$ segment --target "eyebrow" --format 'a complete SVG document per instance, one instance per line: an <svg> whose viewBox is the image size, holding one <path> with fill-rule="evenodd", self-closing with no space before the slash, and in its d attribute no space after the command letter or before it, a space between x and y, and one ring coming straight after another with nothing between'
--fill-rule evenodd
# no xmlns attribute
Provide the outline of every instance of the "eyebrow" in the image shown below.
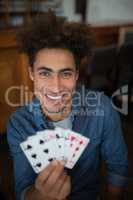
<svg viewBox="0 0 133 200"><path fill-rule="evenodd" d="M40 70L45 70L50 72L54 72L51 68L45 67L41 66L43 67L39 67L37 70L39 71ZM59 71L56 72L60 72L69 71L74 72L75 70L71 68L67 67L67 68L60 69Z"/></svg>

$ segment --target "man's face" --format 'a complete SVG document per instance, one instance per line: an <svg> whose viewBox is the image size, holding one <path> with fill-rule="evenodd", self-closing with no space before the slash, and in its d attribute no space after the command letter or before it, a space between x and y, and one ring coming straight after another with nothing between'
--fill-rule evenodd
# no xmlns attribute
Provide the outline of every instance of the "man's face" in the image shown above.
<svg viewBox="0 0 133 200"><path fill-rule="evenodd" d="M35 94L39 99L41 103L43 110L48 116L56 114L56 115L62 113L66 108L71 106L72 95L75 89L77 78L78 80L78 73L76 70L75 62L73 54L70 51L62 49L42 49L37 53L34 64L33 69L29 68L30 74L31 79L34 81L34 92Z"/></svg>

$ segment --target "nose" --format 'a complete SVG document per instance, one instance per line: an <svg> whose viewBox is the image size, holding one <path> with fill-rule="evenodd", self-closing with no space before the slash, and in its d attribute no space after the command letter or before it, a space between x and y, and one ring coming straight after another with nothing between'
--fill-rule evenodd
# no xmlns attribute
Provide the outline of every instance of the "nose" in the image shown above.
<svg viewBox="0 0 133 200"><path fill-rule="evenodd" d="M60 77L57 75L55 75L52 80L51 84L52 88L51 87L52 91L52 92L57 93L59 93L61 88L61 84Z"/></svg>

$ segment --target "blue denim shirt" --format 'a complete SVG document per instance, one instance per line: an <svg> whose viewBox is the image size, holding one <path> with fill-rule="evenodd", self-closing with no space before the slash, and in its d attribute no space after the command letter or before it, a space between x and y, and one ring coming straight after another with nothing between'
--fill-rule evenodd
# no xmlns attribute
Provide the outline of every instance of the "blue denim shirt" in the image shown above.
<svg viewBox="0 0 133 200"><path fill-rule="evenodd" d="M100 165L102 160L104 160L106 164L107 168L107 184L110 184L114 186L121 186L123 187L127 185L128 165L127 153L127 149L123 137L122 132L121 125L118 113L112 107L110 99L104 95L102 95L99 93L93 94L93 91L86 102L83 97L79 103L79 99L75 98L73 101L72 114L72 130L73 130L89 138L90 138L90 142L78 161L72 170L66 169L68 173L71 177L72 186L71 193L67 199L74 200L79 200L83 199L86 200L90 199L92 200L96 200L97 196L99 192L100 178ZM10 149L13 160L15 183L16 197L17 200L20 200L22 192L30 185L34 184L37 174L33 170L23 152L20 147L20 143L25 140L26 140L28 136L35 135L37 131L38 131L50 128L52 129L53 127L51 122L47 120L43 113L42 113L39 100L37 98L33 98L33 101L30 103L17 109L17 111L13 113L9 119L7 126L7 136ZM95 97L99 95L100 99Z"/></svg>

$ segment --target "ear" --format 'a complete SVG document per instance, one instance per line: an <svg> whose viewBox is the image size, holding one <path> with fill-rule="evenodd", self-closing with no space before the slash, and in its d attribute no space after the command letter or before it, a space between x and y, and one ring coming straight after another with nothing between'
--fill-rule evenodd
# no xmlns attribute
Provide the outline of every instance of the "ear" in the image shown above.
<svg viewBox="0 0 133 200"><path fill-rule="evenodd" d="M30 65L28 68L29 76L32 81L34 80L33 69Z"/></svg>

